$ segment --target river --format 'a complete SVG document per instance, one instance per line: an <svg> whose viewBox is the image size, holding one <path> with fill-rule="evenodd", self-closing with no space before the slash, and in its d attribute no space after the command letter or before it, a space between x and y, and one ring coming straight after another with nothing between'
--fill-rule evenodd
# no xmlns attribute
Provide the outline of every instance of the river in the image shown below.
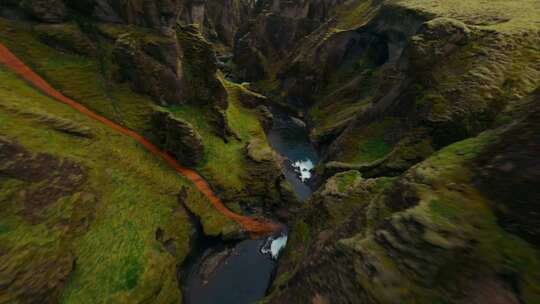
<svg viewBox="0 0 540 304"><path fill-rule="evenodd" d="M226 244L216 241L202 244L194 261L189 261L190 267L184 272L184 302L188 304L251 304L264 297L273 279L278 264L280 252L284 249L287 242L287 231L285 230L271 237L254 240L245 240L232 244ZM309 140L308 134L305 126L302 122L276 109L272 109L274 120L273 126L267 135L270 145L285 158L284 171L285 177L291 184L298 197L303 201L307 201L311 195L312 191L308 184L312 174L312 170L318 161L317 152Z"/></svg>

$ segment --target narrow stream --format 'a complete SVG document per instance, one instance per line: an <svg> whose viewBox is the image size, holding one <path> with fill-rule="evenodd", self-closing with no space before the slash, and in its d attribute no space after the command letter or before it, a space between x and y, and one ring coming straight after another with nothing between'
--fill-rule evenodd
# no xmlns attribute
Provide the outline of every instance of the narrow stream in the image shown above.
<svg viewBox="0 0 540 304"><path fill-rule="evenodd" d="M245 240L232 244L220 244L215 242L203 245L195 261L190 261L190 269L185 270L184 277L184 302L188 304L251 304L264 297L273 279L277 265L280 253L287 243L287 231L283 231L270 237L256 240ZM268 134L268 138L272 147L285 158L284 174L301 200L307 201L312 193L311 189L306 183L311 177L311 171L318 161L317 153L310 141L304 123L277 110L273 109L274 123Z"/></svg>

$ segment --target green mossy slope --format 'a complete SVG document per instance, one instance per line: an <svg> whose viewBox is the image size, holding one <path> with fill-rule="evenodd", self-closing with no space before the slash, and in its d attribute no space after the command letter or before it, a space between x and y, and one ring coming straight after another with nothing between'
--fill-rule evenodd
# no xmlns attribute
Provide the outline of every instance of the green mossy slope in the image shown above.
<svg viewBox="0 0 540 304"><path fill-rule="evenodd" d="M0 263L6 266L0 274L0 281L6 282L4 292L0 294L0 303L11 303L16 297L21 301L41 300L46 298L64 303L137 303L143 298L155 303L169 303L182 301L176 270L187 255L194 230L182 201L189 200L210 206L208 202L191 190L186 197L179 197L181 187L191 188L190 184L170 168L131 139L116 133L60 103L42 95L12 74L2 69L0 73L0 136L6 143L0 149L5 155L17 158L10 163L10 157L0 160L0 244ZM36 180L23 174L30 169L40 172L50 172L44 180ZM64 128L50 126L51 117L71 122ZM27 154L9 154L12 145L19 145ZM83 128L88 136L82 136L69 131L75 127ZM219 213L207 207L214 217L219 217ZM80 168L73 175L68 168ZM219 219L223 224L230 221ZM43 159L50 161L32 161Z"/></svg>

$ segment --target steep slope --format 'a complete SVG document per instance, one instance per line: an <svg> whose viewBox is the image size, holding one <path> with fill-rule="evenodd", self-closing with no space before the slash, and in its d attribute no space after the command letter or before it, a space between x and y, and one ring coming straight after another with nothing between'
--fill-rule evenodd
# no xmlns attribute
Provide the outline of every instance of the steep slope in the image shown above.
<svg viewBox="0 0 540 304"><path fill-rule="evenodd" d="M1 149L0 174L2 214L1 220L2 262L1 281L5 284L0 295L0 302L5 303L45 300L51 302L93 303L97 300L131 303L143 297L156 302L180 301L181 296L175 269L187 256L194 229L182 202L191 200L193 204L209 204L189 183L131 139L117 134L106 127L41 94L3 68L0 72L0 119ZM223 232L226 226L234 227L235 223L221 216ZM179 197L181 187L187 196ZM221 218L218 212L214 218Z"/></svg>
<svg viewBox="0 0 540 304"><path fill-rule="evenodd" d="M540 181L538 155L540 138L540 92L524 101L531 106L524 118L510 125L482 133L477 137L450 145L409 170L397 179L365 179L356 171L338 174L330 179L315 196L294 228L289 248L282 262L278 276L267 302L272 303L537 303L540 299L540 262L538 246L538 200L540 193L536 186Z"/></svg>
<svg viewBox="0 0 540 304"><path fill-rule="evenodd" d="M247 232L254 236L270 234L279 228L269 221L249 217L236 214L227 209L209 186L197 172L184 166L179 164L171 155L162 151L139 134L133 131L123 127L95 113L73 100L66 97L53 88L27 66L4 46L0 44L0 63L25 80L31 85L45 94L89 117L117 132L123 135L131 138L141 145L149 152L158 158L164 161L175 171L190 181L201 193L205 198L211 202L216 210L226 217L236 222ZM83 132L78 133L85 135Z"/></svg>
<svg viewBox="0 0 540 304"><path fill-rule="evenodd" d="M225 50L232 47L234 36L238 28L246 22L253 5L253 0L234 0L218 1L214 0L194 1L181 0L165 1L151 1L133 0L120 2L116 1L105 1L86 0L82 1L66 1L67 6L74 8L85 14L90 13L93 17L104 22L134 24L142 27L153 28L165 33L179 21L183 24L196 24L210 41L215 43L219 50Z"/></svg>
<svg viewBox="0 0 540 304"><path fill-rule="evenodd" d="M537 234L538 210L536 185L539 181L536 155L540 150L538 146L538 88L540 84L540 8L536 1L437 1L421 0L369 1L357 0L336 4L319 27L292 42L277 56L259 50L261 69L267 72L253 86L272 95L274 101L305 117L312 129L311 136L323 151L323 162L318 171L322 176L322 185L293 225L290 244L267 302L274 303L535 303L539 301L539 274ZM247 36L258 31L256 26L248 30Z"/></svg>
<svg viewBox="0 0 540 304"><path fill-rule="evenodd" d="M344 2L344 0L304 0L296 1L260 0L256 5L252 13L253 17L239 29L234 46L234 61L237 66L236 73L247 81L255 81L268 78L273 79L281 66L279 60L289 55L293 47L297 45L300 40L316 29L328 18L336 5Z"/></svg>
<svg viewBox="0 0 540 304"><path fill-rule="evenodd" d="M369 176L397 175L442 147L513 119L513 111L520 106L521 98L535 90L540 83L538 22L540 12L537 2L524 0L483 2L473 1L375 1L354 0L335 6L326 22L303 38L297 39L282 52L285 56L264 55L260 62L266 70L271 66L264 62L278 62L271 65L274 70L258 83L259 88L274 95L278 102L304 113L313 129L312 138L324 150L325 162L330 163L328 175L350 168L357 168ZM257 33L257 28L253 27L249 33Z"/></svg>

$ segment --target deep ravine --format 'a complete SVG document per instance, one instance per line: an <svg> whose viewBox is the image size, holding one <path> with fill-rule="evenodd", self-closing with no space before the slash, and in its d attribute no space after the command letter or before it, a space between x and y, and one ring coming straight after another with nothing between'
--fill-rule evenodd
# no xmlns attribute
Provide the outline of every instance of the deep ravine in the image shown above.
<svg viewBox="0 0 540 304"><path fill-rule="evenodd" d="M284 249L287 242L287 233L285 229L267 238L250 239L232 243L224 243L219 240L203 238L199 241L194 252L181 271L183 278L184 302L188 304L208 304L212 303L229 304L246 304L253 303L265 296L268 289L272 282L278 265L280 252ZM274 120L273 126L268 133L269 144L284 158L284 175L291 184L298 197L303 201L307 201L313 192L308 183L311 176L311 172L318 160L317 152L309 140L305 125L297 119L289 116L278 109L272 109Z"/></svg>

